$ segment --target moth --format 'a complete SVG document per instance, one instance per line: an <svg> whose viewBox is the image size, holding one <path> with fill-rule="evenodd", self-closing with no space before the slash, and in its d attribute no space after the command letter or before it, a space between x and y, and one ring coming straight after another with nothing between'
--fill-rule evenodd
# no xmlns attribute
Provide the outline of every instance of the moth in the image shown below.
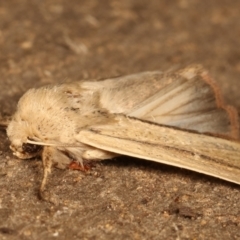
<svg viewBox="0 0 240 240"><path fill-rule="evenodd" d="M81 81L69 83L45 86L27 91L18 102L17 109L7 127L7 134L10 141L13 154L19 158L26 159L41 156L43 164L43 177L40 189L40 196L44 195L47 178L51 171L52 165L61 168L66 168L74 161L84 168L85 161L92 161L110 159L120 155L126 155L175 166L206 174L232 182L240 185L240 151L238 114L234 107L226 105L217 85L204 68L198 65L194 65L183 69L165 72L157 71L144 72L100 81Z"/></svg>

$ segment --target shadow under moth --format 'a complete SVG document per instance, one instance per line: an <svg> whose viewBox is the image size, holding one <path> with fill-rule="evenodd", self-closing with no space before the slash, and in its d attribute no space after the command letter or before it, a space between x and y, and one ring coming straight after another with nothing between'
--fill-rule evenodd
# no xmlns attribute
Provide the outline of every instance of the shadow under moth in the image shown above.
<svg viewBox="0 0 240 240"><path fill-rule="evenodd" d="M29 89L18 102L17 110L9 122L2 122L7 128L7 134L10 140L13 154L22 159L26 159L41 156L43 164L43 177L40 189L40 196L46 199L44 195L47 178L52 166L56 166L60 168L67 168L74 160L84 169L84 161L111 159L120 155L126 155L175 166L206 174L232 182L240 184L240 151L238 115L234 107L226 105L216 84L201 66L196 65L172 72L164 72L158 71L146 72L100 81L84 81L46 86L36 89Z"/></svg>

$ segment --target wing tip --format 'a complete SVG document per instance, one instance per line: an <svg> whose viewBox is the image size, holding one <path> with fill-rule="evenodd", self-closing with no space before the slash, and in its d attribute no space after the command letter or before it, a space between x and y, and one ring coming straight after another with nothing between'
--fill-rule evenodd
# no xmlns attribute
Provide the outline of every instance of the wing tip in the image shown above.
<svg viewBox="0 0 240 240"><path fill-rule="evenodd" d="M200 75L205 82L210 85L214 92L216 101L217 107L222 109L226 111L229 118L230 125L230 129L229 136L233 138L234 139L239 139L239 121L238 112L234 106L228 105L225 102L221 91L218 85L214 79L210 76L206 70L204 70Z"/></svg>
<svg viewBox="0 0 240 240"><path fill-rule="evenodd" d="M211 88L212 89L215 96L215 99L217 107L223 109L227 114L229 119L230 125L230 130L227 134L230 138L237 139L239 139L239 128L240 130L238 112L234 106L228 105L225 102L221 91L218 85L215 80L211 77L206 69L200 64L193 64L189 66L178 71L179 74L184 77L188 79L191 79L197 76L197 75L201 76L202 80L204 80Z"/></svg>

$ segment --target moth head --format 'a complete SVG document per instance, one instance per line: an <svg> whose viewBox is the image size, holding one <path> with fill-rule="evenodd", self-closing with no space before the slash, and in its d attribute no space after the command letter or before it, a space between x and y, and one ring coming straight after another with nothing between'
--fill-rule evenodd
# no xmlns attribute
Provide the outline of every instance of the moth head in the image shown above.
<svg viewBox="0 0 240 240"><path fill-rule="evenodd" d="M13 152L13 154L19 158L23 159L27 159L35 157L39 155L42 151L43 147L40 145L38 145L30 143L24 143L24 142L20 145L16 145L12 144L11 143L10 148Z"/></svg>
<svg viewBox="0 0 240 240"><path fill-rule="evenodd" d="M28 159L37 156L41 154L43 148L41 145L35 144L33 143L35 142L30 140L36 140L31 138L33 135L32 129L31 128L27 122L22 120L15 117L14 117L7 127L7 134L11 143L10 148L13 152L13 154L19 158L24 159Z"/></svg>

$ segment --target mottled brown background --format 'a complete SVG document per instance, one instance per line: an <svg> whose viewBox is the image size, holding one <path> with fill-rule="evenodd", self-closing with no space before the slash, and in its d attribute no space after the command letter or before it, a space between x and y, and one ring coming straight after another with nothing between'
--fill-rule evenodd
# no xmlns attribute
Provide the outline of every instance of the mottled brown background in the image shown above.
<svg viewBox="0 0 240 240"><path fill-rule="evenodd" d="M196 0L125 0L119 1L99 0L0 0L0 113L11 114L14 110L18 99L29 88L45 84L84 79L112 77L147 70L166 69L183 66L193 63L202 63L219 83L228 102L240 109L239 89L240 85L240 0L212 0L208 1ZM37 192L41 179L42 168L40 159L21 161L12 156L5 132L0 131L0 239L151 239L240 239L240 188L233 184L192 172L162 165L123 157L117 160L100 163L87 174L75 171L54 169L49 186L53 195L59 196L60 206L55 206L37 199Z"/></svg>

